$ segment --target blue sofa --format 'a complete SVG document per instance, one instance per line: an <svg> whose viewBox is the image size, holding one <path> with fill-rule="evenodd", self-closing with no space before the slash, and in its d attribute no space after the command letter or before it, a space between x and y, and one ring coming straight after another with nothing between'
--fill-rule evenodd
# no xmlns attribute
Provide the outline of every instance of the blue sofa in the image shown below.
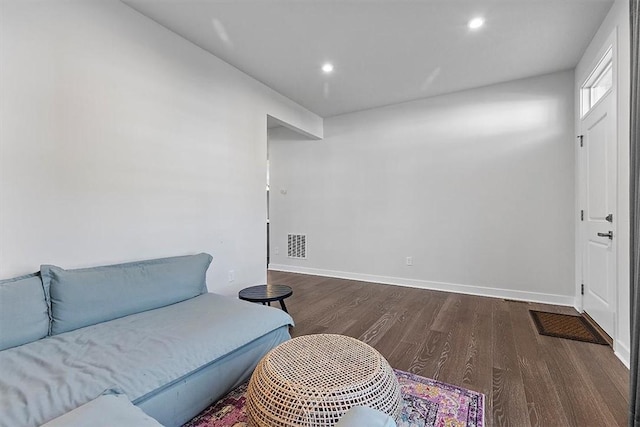
<svg viewBox="0 0 640 427"><path fill-rule="evenodd" d="M0 281L0 427L38 426L82 407L90 409L95 406L121 404L122 394L145 413L165 426L177 426L187 421L250 376L258 361L272 348L290 338L288 328L294 321L283 311L207 292L205 277L212 258L207 254L194 255L83 269L69 270L44 264L39 273ZM107 390L114 390L121 398L104 397ZM54 425L65 425L68 416Z"/></svg>

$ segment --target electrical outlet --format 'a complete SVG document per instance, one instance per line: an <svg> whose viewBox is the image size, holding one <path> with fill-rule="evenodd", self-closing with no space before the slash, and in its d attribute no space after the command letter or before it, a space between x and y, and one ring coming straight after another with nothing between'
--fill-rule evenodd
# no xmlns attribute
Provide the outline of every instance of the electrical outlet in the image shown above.
<svg viewBox="0 0 640 427"><path fill-rule="evenodd" d="M408 266L412 266L413 264L413 258L411 256L407 256L409 257L406 257L406 265Z"/></svg>
<svg viewBox="0 0 640 427"><path fill-rule="evenodd" d="M274 255L279 255L279 247L274 247Z"/></svg>
<svg viewBox="0 0 640 427"><path fill-rule="evenodd" d="M234 270L229 270L228 277L228 281L230 282L234 282L235 278L235 274Z"/></svg>

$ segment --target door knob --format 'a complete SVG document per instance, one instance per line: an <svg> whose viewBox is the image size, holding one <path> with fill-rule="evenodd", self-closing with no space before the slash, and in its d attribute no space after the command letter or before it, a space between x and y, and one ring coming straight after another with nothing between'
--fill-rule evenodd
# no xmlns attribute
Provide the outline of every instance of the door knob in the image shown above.
<svg viewBox="0 0 640 427"><path fill-rule="evenodd" d="M600 237L606 237L610 239L611 241L613 238L613 233L614 232L610 231L607 233L598 233L596 234Z"/></svg>

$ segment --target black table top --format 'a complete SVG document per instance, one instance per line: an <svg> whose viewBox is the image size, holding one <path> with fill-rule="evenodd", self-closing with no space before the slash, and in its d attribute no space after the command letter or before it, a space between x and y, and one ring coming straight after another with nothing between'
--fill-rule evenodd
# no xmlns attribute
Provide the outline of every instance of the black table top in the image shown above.
<svg viewBox="0 0 640 427"><path fill-rule="evenodd" d="M246 288L241 290L238 295L240 299L255 302L267 302L281 300L290 296L293 294L292 288L286 285L270 284L265 285L259 285Z"/></svg>

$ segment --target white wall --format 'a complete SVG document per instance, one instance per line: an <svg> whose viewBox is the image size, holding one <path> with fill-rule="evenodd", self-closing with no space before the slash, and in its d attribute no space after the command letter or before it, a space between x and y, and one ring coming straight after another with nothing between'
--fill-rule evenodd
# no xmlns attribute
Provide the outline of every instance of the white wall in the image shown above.
<svg viewBox="0 0 640 427"><path fill-rule="evenodd" d="M271 268L481 294L568 304L574 304L574 254L573 71L569 71L324 119L324 141L304 141L286 129L273 129L269 135L271 194ZM286 257L286 234L294 232L308 235L308 260L294 260ZM413 266L405 266L406 256L413 256Z"/></svg>
<svg viewBox="0 0 640 427"><path fill-rule="evenodd" d="M69 268L207 251L215 257L208 277L211 290L230 294L243 285L264 282L266 253L266 119L271 115L308 134L321 137L323 120L116 0L94 1L1 1L0 9L0 279L38 270L40 263L53 263ZM229 285L227 278L228 270L235 269L236 281Z"/></svg>
<svg viewBox="0 0 640 427"><path fill-rule="evenodd" d="M615 225L617 238L615 241L618 260L617 271L617 314L614 338L614 349L622 361L629 367L630 331L630 307L629 302L630 290L629 237L630 233L629 216L629 129L630 107L629 97L630 91L630 47L629 0L616 0L595 36L586 50L575 71L575 85L576 107L579 103L579 89L604 53L601 49L606 45L611 35L615 36L617 47L615 54L617 61L617 127L618 149L618 195L617 218ZM580 255L577 251L576 270L576 296L580 280L580 274L582 267ZM579 118L581 113L577 107L574 115L575 119L576 133L580 132ZM576 162L579 156L576 148Z"/></svg>

